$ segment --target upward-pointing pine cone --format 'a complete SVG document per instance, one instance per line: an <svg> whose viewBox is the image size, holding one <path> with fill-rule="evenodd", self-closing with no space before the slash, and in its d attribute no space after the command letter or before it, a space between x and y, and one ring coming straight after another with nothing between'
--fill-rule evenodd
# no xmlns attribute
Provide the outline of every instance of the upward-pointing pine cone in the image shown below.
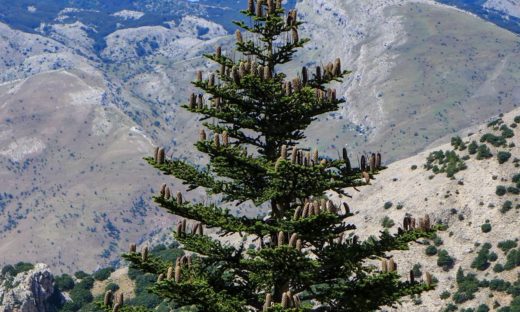
<svg viewBox="0 0 520 312"><path fill-rule="evenodd" d="M293 217L293 220L298 220L300 218L302 211L302 207L300 206L298 206L295 210Z"/></svg>
<svg viewBox="0 0 520 312"><path fill-rule="evenodd" d="M212 73L211 72L208 83L209 87L213 87L215 84L215 75Z"/></svg>
<svg viewBox="0 0 520 312"><path fill-rule="evenodd" d="M199 109L203 109L204 103L203 95L201 94L199 94L197 100L197 108Z"/></svg>
<svg viewBox="0 0 520 312"><path fill-rule="evenodd" d="M235 83L235 84L239 84L240 82L240 76L238 68L235 66L233 66L232 71L232 77Z"/></svg>
<svg viewBox="0 0 520 312"><path fill-rule="evenodd" d="M121 305L118 303L116 303L113 308L112 312L119 312L120 310Z"/></svg>
<svg viewBox="0 0 520 312"><path fill-rule="evenodd" d="M223 146L228 146L229 144L229 135L227 131L223 131L222 136L222 142Z"/></svg>
<svg viewBox="0 0 520 312"><path fill-rule="evenodd" d="M155 147L154 150L154 160L157 164L158 160L159 152L159 147Z"/></svg>
<svg viewBox="0 0 520 312"><path fill-rule="evenodd" d="M178 205L182 205L183 203L182 193L181 192L177 192L176 197L176 201Z"/></svg>
<svg viewBox="0 0 520 312"><path fill-rule="evenodd" d="M165 194L165 196L164 196L166 200L169 200L171 196L171 191L169 187L166 187Z"/></svg>
<svg viewBox="0 0 520 312"><path fill-rule="evenodd" d="M196 105L196 96L193 92L190 97L189 106L190 109L195 109Z"/></svg>
<svg viewBox="0 0 520 312"><path fill-rule="evenodd" d="M103 302L105 306L112 306L113 294L111 290L107 290L104 296L104 302Z"/></svg>
<svg viewBox="0 0 520 312"><path fill-rule="evenodd" d="M157 279L157 283L161 282L163 281L165 277L163 273L159 274L159 275Z"/></svg>
<svg viewBox="0 0 520 312"><path fill-rule="evenodd" d="M204 129L201 129L199 132L199 141L206 141L207 138L206 133Z"/></svg>
<svg viewBox="0 0 520 312"><path fill-rule="evenodd" d="M263 17L263 2L262 0L258 0L256 7L256 16L259 17Z"/></svg>
<svg viewBox="0 0 520 312"><path fill-rule="evenodd" d="M290 299L287 293L285 291L282 296L282 300L281 302L282 308L289 308L290 304Z"/></svg>
<svg viewBox="0 0 520 312"><path fill-rule="evenodd" d="M304 66L302 69L302 81L305 86L308 82L308 72L307 67Z"/></svg>
<svg viewBox="0 0 520 312"><path fill-rule="evenodd" d="M248 10L250 14L254 14L255 12L255 5L254 0L248 0Z"/></svg>
<svg viewBox="0 0 520 312"><path fill-rule="evenodd" d="M267 80L272 78L272 74L271 70L269 66L265 66L263 71L264 73L264 80Z"/></svg>
<svg viewBox="0 0 520 312"><path fill-rule="evenodd" d="M202 70L201 72L200 70L196 72L196 82L201 82L202 80Z"/></svg>
<svg viewBox="0 0 520 312"><path fill-rule="evenodd" d="M130 253L135 253L136 251L136 247L137 247L135 243L131 243L130 246Z"/></svg>
<svg viewBox="0 0 520 312"><path fill-rule="evenodd" d="M382 164L381 154L379 153L377 153L376 158L376 166L379 170L381 168Z"/></svg>
<svg viewBox="0 0 520 312"><path fill-rule="evenodd" d="M275 4L274 6L273 0L267 0L268 11L270 15L271 14L274 13L275 9Z"/></svg>
<svg viewBox="0 0 520 312"><path fill-rule="evenodd" d="M177 236L181 236L183 234L183 230L182 223L180 222L177 224L176 231Z"/></svg>
<svg viewBox="0 0 520 312"><path fill-rule="evenodd" d="M166 189L167 188L166 184L162 184L160 190L160 197L163 198L165 197Z"/></svg>
<svg viewBox="0 0 520 312"><path fill-rule="evenodd" d="M235 37L237 42L239 43L243 43L243 39L241 31L238 28L235 33Z"/></svg>
<svg viewBox="0 0 520 312"><path fill-rule="evenodd" d="M359 168L363 171L365 171L366 167L366 159L364 155L361 156L360 167L362 168Z"/></svg>
<svg viewBox="0 0 520 312"><path fill-rule="evenodd" d="M122 291L121 290L118 294L118 296L117 303L121 306L123 306L124 302L124 295Z"/></svg>
<svg viewBox="0 0 520 312"><path fill-rule="evenodd" d="M296 241L295 248L295 249L301 252L302 248L302 241L303 240L299 239Z"/></svg>
<svg viewBox="0 0 520 312"><path fill-rule="evenodd" d="M365 171L363 171L362 174L366 184L369 184L370 182L370 175Z"/></svg>
<svg viewBox="0 0 520 312"><path fill-rule="evenodd" d="M214 144L216 148L219 148L220 146L220 137L218 133L215 133L214 136Z"/></svg>
<svg viewBox="0 0 520 312"><path fill-rule="evenodd" d="M335 76L340 76L342 72L341 65L341 61L338 57L335 61L333 71Z"/></svg>
<svg viewBox="0 0 520 312"><path fill-rule="evenodd" d="M293 28L291 34L292 38L292 42L295 44L299 42L299 35L297 29Z"/></svg>
<svg viewBox="0 0 520 312"><path fill-rule="evenodd" d="M278 238L277 245L280 246L284 245L285 241L285 233L282 231L281 230L278 234Z"/></svg>
<svg viewBox="0 0 520 312"><path fill-rule="evenodd" d="M180 265L176 265L175 272L175 282L178 283L180 282L181 278L181 267Z"/></svg>
<svg viewBox="0 0 520 312"><path fill-rule="evenodd" d="M174 277L174 267L170 266L169 268L168 266L167 275L167 280L172 280Z"/></svg>
<svg viewBox="0 0 520 312"><path fill-rule="evenodd" d="M267 295L266 293L266 297L265 302L263 307L263 311L265 312L269 310L268 309L271 307L272 301L272 296L269 292Z"/></svg>
<svg viewBox="0 0 520 312"><path fill-rule="evenodd" d="M369 167L370 165L370 172L373 173L375 172L376 168L376 155L374 154L372 154L370 158Z"/></svg>
<svg viewBox="0 0 520 312"><path fill-rule="evenodd" d="M432 275L428 272L426 272L425 275L425 282L428 287L432 286Z"/></svg>
<svg viewBox="0 0 520 312"><path fill-rule="evenodd" d="M315 165L317 165L319 161L319 153L318 149L315 149L313 152L313 161Z"/></svg>
<svg viewBox="0 0 520 312"><path fill-rule="evenodd" d="M296 243L298 239L298 237L297 233L293 233L290 238L289 242L289 246L292 247L296 247Z"/></svg>
<svg viewBox="0 0 520 312"><path fill-rule="evenodd" d="M391 258L388 262L388 271L391 272L395 272L397 268L397 264L395 262L393 258Z"/></svg>
<svg viewBox="0 0 520 312"><path fill-rule="evenodd" d="M280 156L284 159L288 158L287 157L287 145L282 145L280 151Z"/></svg>
<svg viewBox="0 0 520 312"><path fill-rule="evenodd" d="M321 67L319 66L316 67L316 72L315 76L316 80L320 81L322 78L322 74Z"/></svg>
<svg viewBox="0 0 520 312"><path fill-rule="evenodd" d="M149 251L147 246L144 246L141 251L141 258L142 262L146 262L148 258L148 253Z"/></svg>
<svg viewBox="0 0 520 312"><path fill-rule="evenodd" d="M158 161L157 163L161 165L162 164L164 164L165 158L165 152L164 148L160 148L159 151L158 157Z"/></svg>
<svg viewBox="0 0 520 312"><path fill-rule="evenodd" d="M216 49L216 53L215 55L217 59L220 59L222 54L222 47L220 46L219 45Z"/></svg>
<svg viewBox="0 0 520 312"><path fill-rule="evenodd" d="M297 162L298 154L298 149L295 147L293 147L291 155L291 163L295 164Z"/></svg>
<svg viewBox="0 0 520 312"><path fill-rule="evenodd" d="M388 271L388 264L386 259L383 259L381 262L381 270L383 273L387 273Z"/></svg>

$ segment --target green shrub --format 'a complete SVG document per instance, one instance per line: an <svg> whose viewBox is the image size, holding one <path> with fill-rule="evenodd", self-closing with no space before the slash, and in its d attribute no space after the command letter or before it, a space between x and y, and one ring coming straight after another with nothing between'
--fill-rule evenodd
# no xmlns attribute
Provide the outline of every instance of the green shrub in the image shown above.
<svg viewBox="0 0 520 312"><path fill-rule="evenodd" d="M443 240L438 236L435 236L433 240L434 245L438 247L442 245L443 244Z"/></svg>
<svg viewBox="0 0 520 312"><path fill-rule="evenodd" d="M463 271L460 267L457 273L456 278L458 289L456 293L452 297L454 302L458 304L465 302L474 298L474 294L478 291L479 287L479 282L475 274L470 273L465 276Z"/></svg>
<svg viewBox="0 0 520 312"><path fill-rule="evenodd" d="M7 265L3 267L1 271L2 276L4 276L9 275L14 276L16 275L16 271L15 268L11 265Z"/></svg>
<svg viewBox="0 0 520 312"><path fill-rule="evenodd" d="M108 268L104 268L97 271L92 274L94 275L92 275L94 279L99 281L103 281L110 277L111 273L115 270L113 268L109 267Z"/></svg>
<svg viewBox="0 0 520 312"><path fill-rule="evenodd" d="M511 249L507 255L507 259L506 262L504 266L504 270L511 270L519 266L520 266L520 249Z"/></svg>
<svg viewBox="0 0 520 312"><path fill-rule="evenodd" d="M440 267L441 267L446 271L452 268L455 262L455 259L449 255L447 251L445 250L442 250L438 251L437 265Z"/></svg>
<svg viewBox="0 0 520 312"><path fill-rule="evenodd" d="M504 268L502 264L498 263L493 267L493 271L497 273L503 272L504 270Z"/></svg>
<svg viewBox="0 0 520 312"><path fill-rule="evenodd" d="M393 205L394 204L390 201L388 201L384 203L384 209L390 209Z"/></svg>
<svg viewBox="0 0 520 312"><path fill-rule="evenodd" d="M55 284L61 292L62 291L68 291L74 288L75 283L71 276L67 274L63 274L60 276L56 276L55 279Z"/></svg>
<svg viewBox="0 0 520 312"><path fill-rule="evenodd" d="M477 160L481 160L490 158L493 156L489 148L484 144L482 144L478 147L477 152L477 157L476 155Z"/></svg>
<svg viewBox="0 0 520 312"><path fill-rule="evenodd" d="M425 251L426 255L431 256L436 255L437 253L437 248L435 246L431 245L427 247Z"/></svg>
<svg viewBox="0 0 520 312"><path fill-rule="evenodd" d="M500 208L500 212L504 214L508 212L508 211L512 209L513 205L514 204L510 201L508 200L504 202L501 209Z"/></svg>
<svg viewBox="0 0 520 312"><path fill-rule="evenodd" d="M486 270L489 266L490 264L488 261L489 253L489 249L484 247L483 246L479 252L478 252L477 256L473 261L471 264L471 268L473 268L482 271Z"/></svg>
<svg viewBox="0 0 520 312"><path fill-rule="evenodd" d="M394 226L395 225L394 221L387 216L385 216L381 221L381 225L385 228L390 228Z"/></svg>
<svg viewBox="0 0 520 312"><path fill-rule="evenodd" d="M510 159L511 155L511 153L505 151L501 151L497 153L497 157L499 164L502 164L506 162Z"/></svg>
<svg viewBox="0 0 520 312"><path fill-rule="evenodd" d="M520 194L520 188L512 186L510 186L507 188L507 192L513 194L517 195Z"/></svg>
<svg viewBox="0 0 520 312"><path fill-rule="evenodd" d="M78 272L74 273L74 275L77 279L81 279L80 280L85 278L89 276L88 274L83 271L76 271Z"/></svg>
<svg viewBox="0 0 520 312"><path fill-rule="evenodd" d="M497 244L497 247L500 249L505 253L506 253L510 250L517 247L518 245L516 241L512 240L505 240L507 241L502 241Z"/></svg>
<svg viewBox="0 0 520 312"><path fill-rule="evenodd" d="M489 288L494 291L499 291L503 292L507 291L508 288L511 287L511 284L501 279L494 279L489 282Z"/></svg>
<svg viewBox="0 0 520 312"><path fill-rule="evenodd" d="M412 165L411 168L411 170L416 170L418 168L417 165Z"/></svg>
<svg viewBox="0 0 520 312"><path fill-rule="evenodd" d="M490 310L488 306L484 304L480 304L482 305L479 305L476 311L477 312L489 312Z"/></svg>
<svg viewBox="0 0 520 312"><path fill-rule="evenodd" d="M477 153L478 145L479 144L475 141L472 141L468 146L468 153L471 155L473 155Z"/></svg>
<svg viewBox="0 0 520 312"><path fill-rule="evenodd" d="M507 192L507 190L505 186L499 185L496 188L496 195L501 196L505 195Z"/></svg>
<svg viewBox="0 0 520 312"><path fill-rule="evenodd" d="M452 177L459 171L467 169L467 167L463 160L459 157L455 151L444 151L441 150L432 152L427 158L427 161L424 167L428 170L432 170L434 174L442 173L446 173L448 177Z"/></svg>
<svg viewBox="0 0 520 312"><path fill-rule="evenodd" d="M449 298L451 295L451 293L447 291L443 291L440 295L440 299L444 300Z"/></svg>
<svg viewBox="0 0 520 312"><path fill-rule="evenodd" d="M486 223L481 225L481 229L483 233L487 233L491 231L492 229L492 227L490 223Z"/></svg>
<svg viewBox="0 0 520 312"><path fill-rule="evenodd" d="M118 285L114 283L110 283L106 285L105 290L105 291L109 291L109 290L113 292L113 293L120 289L119 285Z"/></svg>
<svg viewBox="0 0 520 312"><path fill-rule="evenodd" d="M29 271L33 269L34 267L34 265L30 263L24 262L19 262L14 265L14 268L16 272L16 274Z"/></svg>
<svg viewBox="0 0 520 312"><path fill-rule="evenodd" d="M486 133L481 137L480 142L484 143L485 142L489 143L496 147L502 146L506 144L506 141L504 137L495 135L490 133Z"/></svg>
<svg viewBox="0 0 520 312"><path fill-rule="evenodd" d="M501 126L500 129L502 132L502 137L505 138L513 138L514 136L514 131L507 126L505 124Z"/></svg>
<svg viewBox="0 0 520 312"><path fill-rule="evenodd" d="M449 303L444 310L441 311L444 312L454 312L458 310L457 306L453 305L455 304Z"/></svg>

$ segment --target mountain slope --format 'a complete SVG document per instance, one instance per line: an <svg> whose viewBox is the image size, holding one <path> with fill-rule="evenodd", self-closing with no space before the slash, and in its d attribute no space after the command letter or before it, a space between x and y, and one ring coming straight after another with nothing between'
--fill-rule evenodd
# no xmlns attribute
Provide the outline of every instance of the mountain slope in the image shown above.
<svg viewBox="0 0 520 312"><path fill-rule="evenodd" d="M307 65L326 64L330 59L330 55L340 55L346 66L353 71L350 79L341 85L340 93L346 97L347 103L336 116L326 116L327 132L340 135L335 139L320 132L325 123L317 123L309 131L313 143L320 139L319 146L327 149L331 148L331 143L340 147L347 143L354 150L383 150L392 160L416 153L436 139L483 121L493 115L514 109L520 102L520 44L516 35L455 9L426 1L413 2L403 1L378 1L366 2L329 0L325 1L305 1L298 5L303 20L307 20L305 35L317 40L309 46L301 56L302 60L313 60Z"/></svg>
<svg viewBox="0 0 520 312"><path fill-rule="evenodd" d="M141 159L152 147L152 143L132 121L108 104L105 92L106 87L99 78L78 70L70 71L61 70L33 76L24 80L0 86L0 179L2 183L2 194L0 202L0 262L5 263L14 263L21 260L34 262L43 261L52 266L70 270L82 268L91 270L119 257L119 250L126 247L129 240L137 241L160 224L171 220L149 205L148 196L151 188L159 183L153 172Z"/></svg>
<svg viewBox="0 0 520 312"><path fill-rule="evenodd" d="M514 147L495 147L485 142L493 155L490 159L477 160L475 155L468 155L469 148L456 152L460 157L471 156L465 162L467 169L457 172L453 178L448 178L445 173L434 174L423 167L430 153L439 150L455 150L452 145L446 144L391 164L372 181L370 186L361 187L359 192L349 190L353 198L346 200L356 214L349 222L354 223L365 237L376 234L381 230L382 218L387 217L396 223L390 228L390 232L396 232L398 227L403 227L402 218L408 214L419 219L428 213L433 223L441 223L447 226L447 230L438 233L441 243L436 249L447 251L454 260L453 268L445 270L437 264L438 256L428 256L425 251L428 246L435 243L421 241L411 247L409 251L395 253L399 273L406 277L415 264L419 264L423 273L431 272L440 282L434 291L423 294L421 300L407 300L396 311L440 311L451 302L461 299L454 295L461 288L456 279L456 271L460 268L466 273L473 272L479 280L502 280L512 283L518 280L520 272L520 257L510 270L494 271L495 264L504 265L515 251L509 251L509 256L498 247L498 243L510 240L517 245L520 238L520 196L510 191L501 196L497 195L497 186L515 187L512 177L520 174L520 149L518 145L520 134L520 108L501 118L506 126L515 124L514 137L507 139L507 144L516 143ZM502 306L508 306L513 297L504 290L499 290L481 286L474 295L474 299L465 300L458 304L459 308L475 308L482 303L492 307L497 302ZM463 141L469 143L475 139L481 145L480 138L487 133L500 135L501 131L487 125L470 130L469 137L463 135ZM486 243L491 244L490 252L496 253L498 259L484 261L480 268L472 268L473 263ZM499 151L506 151L512 154L511 158L503 164L498 163L497 156ZM452 296L448 299L440 300L442 292L449 292ZM489 232L482 226L486 223L490 225ZM520 189L520 183L516 182L516 190Z"/></svg>

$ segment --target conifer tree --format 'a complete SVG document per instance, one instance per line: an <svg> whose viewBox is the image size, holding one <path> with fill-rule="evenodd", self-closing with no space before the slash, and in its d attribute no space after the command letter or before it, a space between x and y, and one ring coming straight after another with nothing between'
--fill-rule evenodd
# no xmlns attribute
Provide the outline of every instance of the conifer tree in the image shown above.
<svg viewBox="0 0 520 312"><path fill-rule="evenodd" d="M395 261L387 254L393 250L407 249L409 242L433 234L428 216L418 222L408 216L404 220L404 228L394 235L387 231L363 241L356 234L356 227L347 221L353 215L348 205L340 200L347 195L346 188L367 184L382 167L380 154L362 156L358 168L351 165L346 148L339 160L320 156L317 149L298 145L304 137L304 131L318 115L337 110L343 101L330 86L349 74L338 59L327 64L299 70L295 77L289 77L280 70L281 65L290 63L295 53L307 43L308 39L300 38L299 27L302 23L294 9L286 13L281 0L249 0L247 9L242 12L248 22L236 22L236 53L226 52L220 47L205 57L216 63L216 72L206 73L198 72L193 83L203 93L190 95L184 108L201 116L203 127L195 147L209 157L209 164L205 167L176 158L166 159L164 148L156 148L154 156L145 159L160 171L184 181L190 191L201 187L216 200L211 203L187 202L183 195L164 184L154 200L166 210L182 218L174 234L175 238L190 255L177 259L176 263L168 263L150 254L147 247L138 252L134 244L124 257L135 268L156 275L157 281L150 291L171 302L173 308L194 307L199 311L219 312L250 311L371 311L385 305L392 305L404 296L420 293L433 287L430 274L422 282L397 274ZM269 208L270 214L253 218L238 215L228 208L246 202ZM112 309L113 303L106 298L106 309ZM209 228L212 235L205 235Z"/></svg>

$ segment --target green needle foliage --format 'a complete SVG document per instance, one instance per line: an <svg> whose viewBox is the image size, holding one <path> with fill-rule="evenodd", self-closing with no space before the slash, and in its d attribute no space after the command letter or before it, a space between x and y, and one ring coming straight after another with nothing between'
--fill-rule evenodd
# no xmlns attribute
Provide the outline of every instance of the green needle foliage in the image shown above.
<svg viewBox="0 0 520 312"><path fill-rule="evenodd" d="M280 70L280 65L289 63L294 55L308 40L299 37L298 29L301 24L295 11L285 12L280 1L262 1L249 1L249 8L242 12L249 22L235 22L243 30L236 32L236 53L224 53L220 47L206 57L217 64L218 70L209 74L197 73L194 85L204 93L192 94L184 108L201 116L204 127L195 146L199 151L208 155L209 165L203 168L179 159L165 159L164 148L156 149L154 157L145 159L157 169L184 181L190 191L201 186L210 195L219 195L220 202L191 203L186 201L181 193L174 194L166 184L154 200L168 211L185 219L179 223L174 236L192 256L184 256L173 262L164 261L149 254L146 246L139 254L134 247L124 257L136 268L157 277L157 281L150 291L167 301L173 309L193 309L212 312L254 311L372 311L384 305L393 305L403 296L420 293L433 287L431 274L427 274L424 283L397 275L394 259L386 260L389 251L407 249L409 242L433 235L428 218L421 219L416 226L408 216L407 225L394 236L383 230L380 236L361 241L355 233L355 226L345 221L353 215L347 205L339 205L326 198L326 191L336 192L340 198L346 194L344 188L367 184L381 168L381 155L362 156L358 169L353 167L344 148L342 158L337 160L320 157L318 150L297 146L304 137L304 131L318 115L337 110L344 101L336 97L336 91L327 85L340 80L350 72L341 69L340 59L312 70L304 67L296 78L290 78ZM270 207L270 213L264 217L250 218L234 215L227 207L247 202ZM235 237L238 243L225 243L218 235ZM215 235L203 235L207 228L214 229ZM382 268L374 262L384 258ZM112 301L108 300L105 309L110 309Z"/></svg>

